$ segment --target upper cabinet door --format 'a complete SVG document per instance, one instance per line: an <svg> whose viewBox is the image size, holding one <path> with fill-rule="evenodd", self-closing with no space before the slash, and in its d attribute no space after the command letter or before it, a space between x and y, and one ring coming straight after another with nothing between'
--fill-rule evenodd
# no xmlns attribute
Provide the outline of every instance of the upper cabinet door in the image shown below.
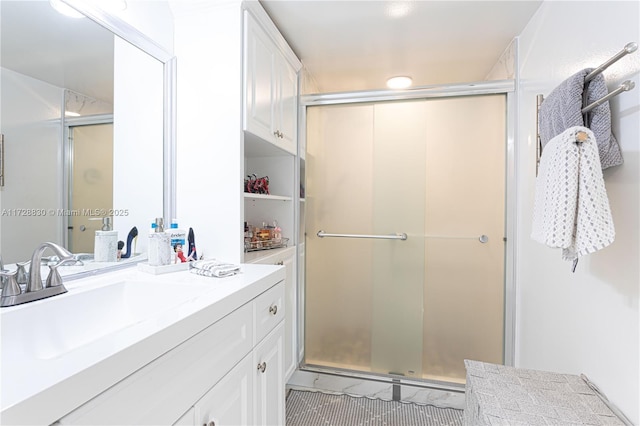
<svg viewBox="0 0 640 426"><path fill-rule="evenodd" d="M276 117L279 119L277 128L280 132L281 143L283 144L283 148L293 153L296 151L297 131L297 104L298 86L297 75L293 67L287 61L283 56L276 56L276 75L278 79L278 86L276 100Z"/></svg>
<svg viewBox="0 0 640 426"><path fill-rule="evenodd" d="M244 128L254 134L268 141L273 141L275 134L274 123L276 86L275 67L275 56L274 46L268 36L247 12L245 18L246 43L245 50L245 65L246 69L245 82L246 98Z"/></svg>
<svg viewBox="0 0 640 426"><path fill-rule="evenodd" d="M245 20L245 98L244 129L294 155L297 153L297 72L289 63L268 34L250 14L246 11Z"/></svg>

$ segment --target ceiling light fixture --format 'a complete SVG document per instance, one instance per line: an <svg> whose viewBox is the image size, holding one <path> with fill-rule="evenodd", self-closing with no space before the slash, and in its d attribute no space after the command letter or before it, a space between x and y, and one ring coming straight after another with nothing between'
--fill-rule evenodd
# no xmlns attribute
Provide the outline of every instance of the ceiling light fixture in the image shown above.
<svg viewBox="0 0 640 426"><path fill-rule="evenodd" d="M66 4L59 0L49 0L51 6L58 12L66 16L74 18L84 18L85 16L70 6Z"/></svg>
<svg viewBox="0 0 640 426"><path fill-rule="evenodd" d="M394 1L387 4L385 10L386 15L391 18L400 18L409 15L413 8L413 3L410 1Z"/></svg>
<svg viewBox="0 0 640 426"><path fill-rule="evenodd" d="M398 77L393 77L388 79L387 82L387 87L391 89L402 89L410 87L412 84L412 80L410 77L406 76L396 76Z"/></svg>
<svg viewBox="0 0 640 426"><path fill-rule="evenodd" d="M68 117L78 117L82 115L79 113L66 110L65 111L65 116Z"/></svg>

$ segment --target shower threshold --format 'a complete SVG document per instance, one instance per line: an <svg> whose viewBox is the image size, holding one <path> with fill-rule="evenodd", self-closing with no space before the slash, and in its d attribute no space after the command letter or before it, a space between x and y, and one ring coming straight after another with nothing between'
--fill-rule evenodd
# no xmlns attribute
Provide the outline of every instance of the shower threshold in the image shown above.
<svg viewBox="0 0 640 426"><path fill-rule="evenodd" d="M291 389L307 389L380 399L390 401L399 401L433 405L437 407L464 409L464 383L451 383L431 380L407 378L406 376L355 371L337 368L329 368L313 365L302 365L294 373L286 386Z"/></svg>

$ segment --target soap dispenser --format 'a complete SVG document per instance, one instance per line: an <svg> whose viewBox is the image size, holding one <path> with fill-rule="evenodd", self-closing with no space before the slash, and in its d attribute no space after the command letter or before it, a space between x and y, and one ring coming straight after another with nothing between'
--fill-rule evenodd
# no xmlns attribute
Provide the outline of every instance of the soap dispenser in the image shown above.
<svg viewBox="0 0 640 426"><path fill-rule="evenodd" d="M117 231L112 230L111 217L104 217L102 220L102 230L98 230L95 232L94 253L94 258L95 262L117 262L117 250L118 236Z"/></svg>
<svg viewBox="0 0 640 426"><path fill-rule="evenodd" d="M156 218L155 222L152 226L153 230L149 235L148 262L150 266L157 266L170 265L173 251L171 245L170 235L164 231L164 223L163 218Z"/></svg>

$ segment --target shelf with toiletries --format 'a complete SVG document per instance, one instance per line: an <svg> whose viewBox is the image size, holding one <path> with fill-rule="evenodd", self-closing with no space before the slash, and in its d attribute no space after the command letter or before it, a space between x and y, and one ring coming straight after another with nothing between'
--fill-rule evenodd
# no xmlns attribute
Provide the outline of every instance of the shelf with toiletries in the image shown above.
<svg viewBox="0 0 640 426"><path fill-rule="evenodd" d="M271 147L268 142L259 140L249 134L245 139L245 147L244 168L245 172L244 215L244 222L258 229L264 223L263 229L275 222L280 229L281 234L279 240L290 242L294 241L293 231L295 222L294 195L294 169L295 157L286 151ZM263 244L259 241L250 241L248 245L245 238L245 252L268 249L274 247L280 247L281 243L269 243ZM246 192L250 191L261 191L264 193ZM248 181L250 188L246 189Z"/></svg>

